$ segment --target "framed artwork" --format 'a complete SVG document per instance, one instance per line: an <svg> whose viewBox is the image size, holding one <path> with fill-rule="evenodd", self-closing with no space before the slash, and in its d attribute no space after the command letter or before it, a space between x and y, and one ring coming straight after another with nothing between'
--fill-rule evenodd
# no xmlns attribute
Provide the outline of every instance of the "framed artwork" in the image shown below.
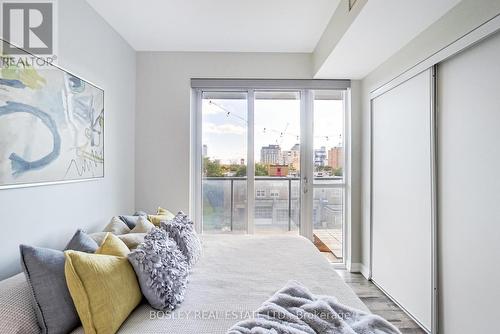
<svg viewBox="0 0 500 334"><path fill-rule="evenodd" d="M56 66L47 64L36 68L21 62L10 64L3 61L0 68L0 189L86 180L104 177L104 91L95 85Z"/></svg>

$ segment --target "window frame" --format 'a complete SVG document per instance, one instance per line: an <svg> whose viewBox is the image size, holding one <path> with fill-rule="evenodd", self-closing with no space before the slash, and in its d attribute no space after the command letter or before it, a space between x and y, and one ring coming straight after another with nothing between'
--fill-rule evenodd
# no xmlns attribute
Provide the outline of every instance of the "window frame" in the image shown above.
<svg viewBox="0 0 500 334"><path fill-rule="evenodd" d="M204 92L238 92L247 93L248 122L247 137L247 234L254 234L255 200L256 196L255 187L254 126L254 102L256 91L300 91L301 116L301 138L308 137L300 142L307 142L307 148L301 147L301 162L309 153L311 161L314 161L312 118L311 111L313 110L314 98L313 91L322 90L342 91L344 104L344 165L343 182L329 185L314 184L313 165L309 166L309 171L303 171L307 175L311 175L311 180L305 179L301 176L299 191L303 191L300 198L312 196L314 188L344 188L343 263L338 267L351 268L350 256L351 252L351 213L350 209L351 197L350 185L351 181L351 138L350 134L351 104L351 80L265 79L204 79L192 78L191 83L191 116L190 129L191 133L190 158L190 211L195 220L195 227L199 233L203 233L202 218L202 179L200 171L202 170L202 112L201 103ZM312 197L310 197L311 208L306 210L301 206L299 234L313 241L312 210ZM304 126L302 124L307 124L308 129Z"/></svg>

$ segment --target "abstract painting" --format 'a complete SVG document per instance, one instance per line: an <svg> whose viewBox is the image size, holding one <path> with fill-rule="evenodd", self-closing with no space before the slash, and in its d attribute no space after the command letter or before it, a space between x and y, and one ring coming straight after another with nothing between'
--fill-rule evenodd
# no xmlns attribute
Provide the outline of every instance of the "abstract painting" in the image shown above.
<svg viewBox="0 0 500 334"><path fill-rule="evenodd" d="M36 68L18 63L7 66L3 65L0 69L0 188L35 184L88 179L104 177L104 91L88 82L55 66L49 65Z"/></svg>

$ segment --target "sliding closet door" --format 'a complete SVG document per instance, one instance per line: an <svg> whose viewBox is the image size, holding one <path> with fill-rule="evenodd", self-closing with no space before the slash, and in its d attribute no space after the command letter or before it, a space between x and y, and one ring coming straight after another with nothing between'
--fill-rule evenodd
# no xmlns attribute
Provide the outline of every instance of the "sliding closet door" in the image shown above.
<svg viewBox="0 0 500 334"><path fill-rule="evenodd" d="M426 329L431 329L432 291L432 258L431 254L432 220L431 126L433 77L430 69L373 99L372 100L372 280L407 311Z"/></svg>
<svg viewBox="0 0 500 334"><path fill-rule="evenodd" d="M439 199L440 305L440 315L441 333L463 334L474 333L499 333L497 324L500 295L498 287L500 280L500 78L500 33L439 65L438 69L439 181Z"/></svg>

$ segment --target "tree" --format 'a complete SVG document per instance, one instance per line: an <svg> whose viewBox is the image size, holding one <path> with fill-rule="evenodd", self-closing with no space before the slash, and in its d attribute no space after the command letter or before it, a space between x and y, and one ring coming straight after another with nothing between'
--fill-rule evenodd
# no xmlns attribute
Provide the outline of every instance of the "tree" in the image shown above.
<svg viewBox="0 0 500 334"><path fill-rule="evenodd" d="M333 168L331 166L327 165L325 166L318 166L316 167L317 171L332 172Z"/></svg>
<svg viewBox="0 0 500 334"><path fill-rule="evenodd" d="M220 161L214 160L216 161L211 161L208 157L204 157L204 173L206 177L220 177L224 176L224 173L222 167L219 162Z"/></svg>
<svg viewBox="0 0 500 334"><path fill-rule="evenodd" d="M234 172L236 172L240 170L241 166L241 165L236 164L232 164L228 166L229 170L229 171Z"/></svg>
<svg viewBox="0 0 500 334"><path fill-rule="evenodd" d="M268 176L268 170L266 165L258 163L256 163L255 168L255 176Z"/></svg>
<svg viewBox="0 0 500 334"><path fill-rule="evenodd" d="M265 165L257 163L255 165L255 176L268 176L268 173L266 165ZM247 169L246 165L240 165L238 170L235 175L237 177L242 177L247 176Z"/></svg>
<svg viewBox="0 0 500 334"><path fill-rule="evenodd" d="M246 169L247 171L246 165L240 165L237 167L239 167L237 171L236 172L235 176L238 177L242 177L246 176Z"/></svg>
<svg viewBox="0 0 500 334"><path fill-rule="evenodd" d="M340 168L334 169L334 176L342 176L343 174L343 172L342 167L338 167Z"/></svg>

